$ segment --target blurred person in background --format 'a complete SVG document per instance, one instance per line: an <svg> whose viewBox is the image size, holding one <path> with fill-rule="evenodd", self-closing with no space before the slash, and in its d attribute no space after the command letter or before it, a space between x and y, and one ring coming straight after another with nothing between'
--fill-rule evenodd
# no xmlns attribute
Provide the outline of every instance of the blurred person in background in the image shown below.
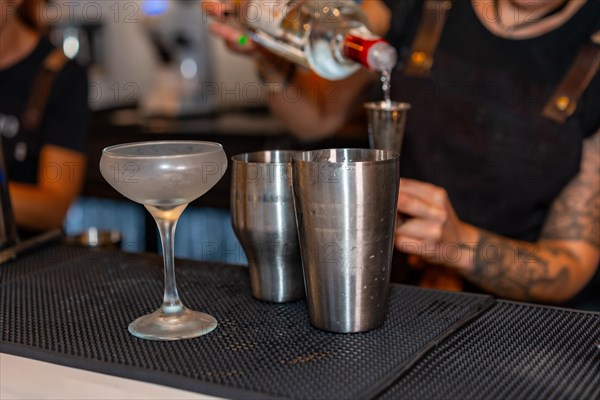
<svg viewBox="0 0 600 400"><path fill-rule="evenodd" d="M459 290L480 288L498 296L518 300L569 304L576 307L599 308L598 264L600 255L600 74L596 74L600 57L600 2L596 0L478 0L445 2L426 0L366 0L361 3L375 33L386 37L398 50L401 61L392 78L392 100L411 102L401 162L402 179L398 203L399 220L395 240L397 249L409 254L408 261L424 286ZM302 94L295 102L287 101L281 90L271 93L269 106L294 135L304 140L318 140L332 136L378 86L378 77L363 70L344 80L330 83L259 49L256 45L240 40L242 33L228 22L228 14L235 3L205 1L205 10L216 17L211 31L224 39L231 50L255 56L263 79L275 88L291 85ZM416 51L416 43L425 44L426 52Z"/></svg>
<svg viewBox="0 0 600 400"><path fill-rule="evenodd" d="M0 0L0 130L9 177L9 189L13 208L21 236L27 237L36 233L60 227L70 205L80 192L83 183L86 159L85 144L88 119L88 85L85 70L74 62L67 59L60 49L55 48L44 34L44 26L42 18L44 2L40 0Z"/></svg>

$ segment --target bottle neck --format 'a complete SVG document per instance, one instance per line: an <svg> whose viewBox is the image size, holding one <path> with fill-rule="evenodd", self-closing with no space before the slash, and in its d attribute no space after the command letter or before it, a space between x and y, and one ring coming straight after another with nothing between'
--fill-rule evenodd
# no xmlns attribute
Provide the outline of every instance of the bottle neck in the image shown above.
<svg viewBox="0 0 600 400"><path fill-rule="evenodd" d="M397 52L387 41L380 37L375 35L362 26L361 28L353 29L347 32L342 43L342 52L343 56L356 62L371 70L378 71L392 70L397 62Z"/></svg>

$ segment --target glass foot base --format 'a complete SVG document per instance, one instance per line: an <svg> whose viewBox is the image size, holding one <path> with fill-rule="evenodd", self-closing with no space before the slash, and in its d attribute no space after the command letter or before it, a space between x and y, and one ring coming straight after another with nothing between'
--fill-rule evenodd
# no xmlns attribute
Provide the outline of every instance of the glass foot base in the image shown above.
<svg viewBox="0 0 600 400"><path fill-rule="evenodd" d="M209 333L215 329L218 325L216 319L209 315L204 313L194 311L184 308L183 311L173 314L166 314L160 309L150 314L138 318L129 325L128 330L132 335L142 339L161 341L168 341L186 339L197 337Z"/></svg>

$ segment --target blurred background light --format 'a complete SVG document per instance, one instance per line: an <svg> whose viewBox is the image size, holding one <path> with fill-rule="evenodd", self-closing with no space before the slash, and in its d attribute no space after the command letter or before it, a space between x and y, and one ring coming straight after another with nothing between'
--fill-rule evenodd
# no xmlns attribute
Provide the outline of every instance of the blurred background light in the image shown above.
<svg viewBox="0 0 600 400"><path fill-rule="evenodd" d="M163 14L169 7L169 0L144 0L141 7L144 14L148 16L154 16Z"/></svg>

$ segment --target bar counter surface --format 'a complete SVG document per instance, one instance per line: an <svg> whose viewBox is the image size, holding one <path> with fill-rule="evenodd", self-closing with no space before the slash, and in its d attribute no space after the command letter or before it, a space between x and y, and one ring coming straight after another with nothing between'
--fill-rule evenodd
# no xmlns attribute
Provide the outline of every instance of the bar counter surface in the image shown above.
<svg viewBox="0 0 600 400"><path fill-rule="evenodd" d="M263 303L251 297L247 269L237 266L177 259L177 275L183 301L191 308L213 314L221 325L213 332L200 338L174 342L153 342L136 339L127 332L127 325L133 318L155 309L162 293L162 265L160 256L74 247L55 244L0 265L0 313L2 366L24 370L29 387L8 390L16 374L2 371L2 396L35 396L36 388L44 387L44 379L34 374L45 369L39 361L53 363L52 370L71 366L71 373L99 373L114 376L104 387L96 380L75 379L71 392L82 391L82 397L90 398L96 388L109 397L107 387L114 384L113 397L145 398L201 398L205 395L227 398L429 398L550 398L596 399L600 397L600 314L496 300L490 296L429 290L392 284L388 317L383 327L367 333L344 335L322 332L309 325L305 301L282 304ZM56 399L51 387L42 397ZM57 388L66 383L57 371Z"/></svg>

